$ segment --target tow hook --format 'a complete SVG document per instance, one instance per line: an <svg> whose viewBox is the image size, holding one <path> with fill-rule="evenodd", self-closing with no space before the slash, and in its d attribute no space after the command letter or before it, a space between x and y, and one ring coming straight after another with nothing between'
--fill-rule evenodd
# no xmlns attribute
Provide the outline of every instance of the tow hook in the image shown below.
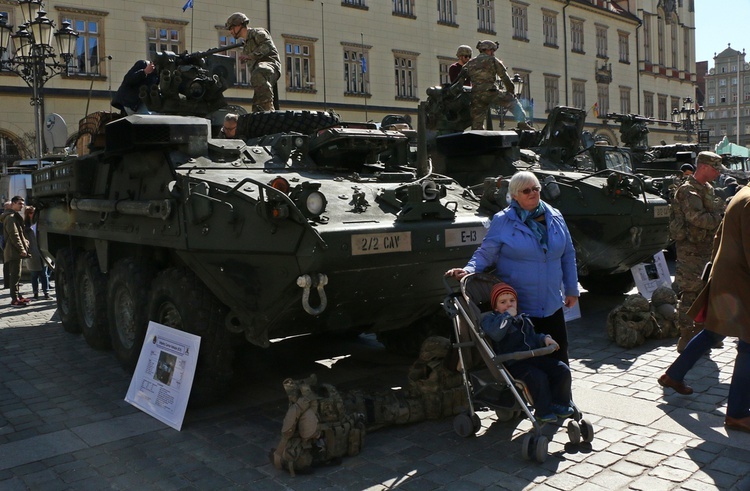
<svg viewBox="0 0 750 491"><path fill-rule="evenodd" d="M327 275L320 273L317 276L315 284L310 275L305 274L297 278L297 285L304 289L302 300L302 306L307 313L311 315L319 315L327 308L327 298L324 289L328 281ZM313 286L317 289L320 302L319 306L316 308L311 307L309 300L311 287Z"/></svg>

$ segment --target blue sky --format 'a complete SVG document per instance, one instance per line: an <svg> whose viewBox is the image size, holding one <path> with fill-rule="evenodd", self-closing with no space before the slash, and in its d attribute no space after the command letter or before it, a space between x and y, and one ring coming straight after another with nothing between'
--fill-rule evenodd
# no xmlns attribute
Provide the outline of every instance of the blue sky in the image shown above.
<svg viewBox="0 0 750 491"><path fill-rule="evenodd" d="M750 0L695 0L696 48L696 61L709 61L709 68L713 67L713 56L727 48L727 44L731 42L731 48L741 51L744 49L747 54L745 60L750 62Z"/></svg>

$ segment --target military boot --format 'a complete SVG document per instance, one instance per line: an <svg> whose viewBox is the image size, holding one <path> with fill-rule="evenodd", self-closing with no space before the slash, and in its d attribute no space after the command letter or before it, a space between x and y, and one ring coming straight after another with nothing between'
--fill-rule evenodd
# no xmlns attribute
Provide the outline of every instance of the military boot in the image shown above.
<svg viewBox="0 0 750 491"><path fill-rule="evenodd" d="M680 328L680 337L677 344L677 352L682 354L682 352L690 341L701 329L694 326L690 328Z"/></svg>

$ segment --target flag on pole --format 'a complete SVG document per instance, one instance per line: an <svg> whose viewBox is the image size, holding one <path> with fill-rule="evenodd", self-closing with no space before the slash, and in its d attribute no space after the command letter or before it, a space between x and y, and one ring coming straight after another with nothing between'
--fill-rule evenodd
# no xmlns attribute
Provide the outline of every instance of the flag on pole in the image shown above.
<svg viewBox="0 0 750 491"><path fill-rule="evenodd" d="M599 109L598 102L595 102L592 108L594 116L597 118L599 117Z"/></svg>
<svg viewBox="0 0 750 491"><path fill-rule="evenodd" d="M193 0L187 0L185 4L182 8L183 12L184 12L189 8L193 8Z"/></svg>
<svg viewBox="0 0 750 491"><path fill-rule="evenodd" d="M366 59L363 55L361 58L361 63L362 73L366 73L367 71L367 66Z"/></svg>

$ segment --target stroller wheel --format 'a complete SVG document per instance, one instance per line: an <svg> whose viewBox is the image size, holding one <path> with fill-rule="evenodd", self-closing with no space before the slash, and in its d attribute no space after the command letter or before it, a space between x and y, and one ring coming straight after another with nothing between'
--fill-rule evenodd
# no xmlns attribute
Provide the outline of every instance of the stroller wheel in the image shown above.
<svg viewBox="0 0 750 491"><path fill-rule="evenodd" d="M518 411L511 408L496 408L495 411L497 418L497 420L501 422L505 422L509 421L513 419L518 416Z"/></svg>
<svg viewBox="0 0 750 491"><path fill-rule="evenodd" d="M569 439L570 443L576 445L581 442L581 429L578 423L574 420L570 420L567 425L567 432Z"/></svg>
<svg viewBox="0 0 750 491"><path fill-rule="evenodd" d="M549 442L546 436L542 435L536 439L535 446L535 458L538 462L542 463L546 461L548 453L548 444Z"/></svg>
<svg viewBox="0 0 750 491"><path fill-rule="evenodd" d="M534 439L532 435L528 434L524 436L522 442L521 451L521 455L524 460L531 460L531 450L533 443Z"/></svg>
<svg viewBox="0 0 750 491"><path fill-rule="evenodd" d="M582 441L585 443L589 443L593 441L594 435L594 429L592 424L587 420L583 418L580 422L580 426Z"/></svg>
<svg viewBox="0 0 750 491"><path fill-rule="evenodd" d="M454 431L460 436L465 438L476 434L481 427L481 420L476 413L470 415L467 411L463 413L459 414L454 418L453 425Z"/></svg>

